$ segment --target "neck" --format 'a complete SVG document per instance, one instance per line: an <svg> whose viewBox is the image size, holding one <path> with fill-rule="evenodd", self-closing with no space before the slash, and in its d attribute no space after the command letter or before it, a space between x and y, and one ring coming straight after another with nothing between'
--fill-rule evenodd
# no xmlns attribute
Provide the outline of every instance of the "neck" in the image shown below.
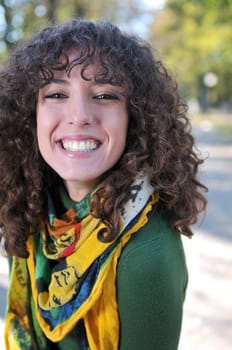
<svg viewBox="0 0 232 350"><path fill-rule="evenodd" d="M89 183L84 185L82 184L81 186L75 182L71 183L64 182L65 187L68 194L68 195L72 201L77 202L81 201L82 199L86 197L88 193L90 193L93 189L95 185L95 181L94 183Z"/></svg>

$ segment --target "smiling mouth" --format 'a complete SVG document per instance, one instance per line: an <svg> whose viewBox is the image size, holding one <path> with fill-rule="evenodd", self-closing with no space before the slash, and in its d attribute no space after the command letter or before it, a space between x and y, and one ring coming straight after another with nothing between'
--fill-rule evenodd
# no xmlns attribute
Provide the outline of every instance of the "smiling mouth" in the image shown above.
<svg viewBox="0 0 232 350"><path fill-rule="evenodd" d="M99 144L96 141L92 140L79 140L81 141L73 140L63 140L62 139L61 144L64 150L76 152L89 152L94 150L98 148Z"/></svg>

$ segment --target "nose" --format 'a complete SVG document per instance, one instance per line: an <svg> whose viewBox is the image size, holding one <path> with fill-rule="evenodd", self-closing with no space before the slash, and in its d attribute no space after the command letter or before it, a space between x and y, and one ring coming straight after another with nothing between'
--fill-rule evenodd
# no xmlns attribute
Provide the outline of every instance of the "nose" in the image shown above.
<svg viewBox="0 0 232 350"><path fill-rule="evenodd" d="M93 121L93 115L91 109L90 103L86 97L79 95L80 96L71 97L69 101L69 110L67 111L68 123L70 124L74 124L80 126L90 125Z"/></svg>

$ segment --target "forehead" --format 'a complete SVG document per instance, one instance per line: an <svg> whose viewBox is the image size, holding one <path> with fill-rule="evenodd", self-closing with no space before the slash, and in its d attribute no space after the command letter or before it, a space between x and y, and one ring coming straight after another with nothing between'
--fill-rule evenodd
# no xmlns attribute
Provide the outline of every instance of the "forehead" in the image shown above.
<svg viewBox="0 0 232 350"><path fill-rule="evenodd" d="M80 74L83 79L89 81L94 81L101 84L109 84L121 87L127 96L129 79L128 74L124 67L121 66L120 62L116 62L113 56L100 53L97 49L93 51L87 50L84 48L81 49L70 49L67 53L63 53L53 66L50 71L51 75L50 73L47 77L46 73L42 82L42 86L47 84L55 79L61 79L69 77L74 74Z"/></svg>
<svg viewBox="0 0 232 350"><path fill-rule="evenodd" d="M79 71L82 76L86 79L91 80L97 77L97 76L105 74L106 76L106 71L102 64L100 64L100 62L99 58L97 54L92 55L88 55L85 51L86 50L71 50L65 57L61 57L59 61L63 64L64 64L65 69L60 71L58 70L54 71L54 76L58 76L66 74L69 76L72 72L73 70L78 71Z"/></svg>
<svg viewBox="0 0 232 350"><path fill-rule="evenodd" d="M53 76L52 80L57 79L68 79L75 76L81 76L84 80L89 81L93 81L97 80L96 77L100 74L101 70L101 68L95 64L94 63L87 66L86 66L82 64L73 64L71 67L67 67L67 69L59 70L54 70L53 72Z"/></svg>

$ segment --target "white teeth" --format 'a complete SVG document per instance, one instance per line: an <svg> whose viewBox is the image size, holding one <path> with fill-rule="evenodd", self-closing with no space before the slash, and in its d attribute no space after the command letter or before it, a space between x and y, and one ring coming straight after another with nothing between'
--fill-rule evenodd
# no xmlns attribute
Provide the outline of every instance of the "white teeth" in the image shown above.
<svg viewBox="0 0 232 350"><path fill-rule="evenodd" d="M80 141L74 140L63 140L62 143L64 149L66 150L73 151L77 151L86 152L94 150L97 148L97 143L92 140L84 140Z"/></svg>

